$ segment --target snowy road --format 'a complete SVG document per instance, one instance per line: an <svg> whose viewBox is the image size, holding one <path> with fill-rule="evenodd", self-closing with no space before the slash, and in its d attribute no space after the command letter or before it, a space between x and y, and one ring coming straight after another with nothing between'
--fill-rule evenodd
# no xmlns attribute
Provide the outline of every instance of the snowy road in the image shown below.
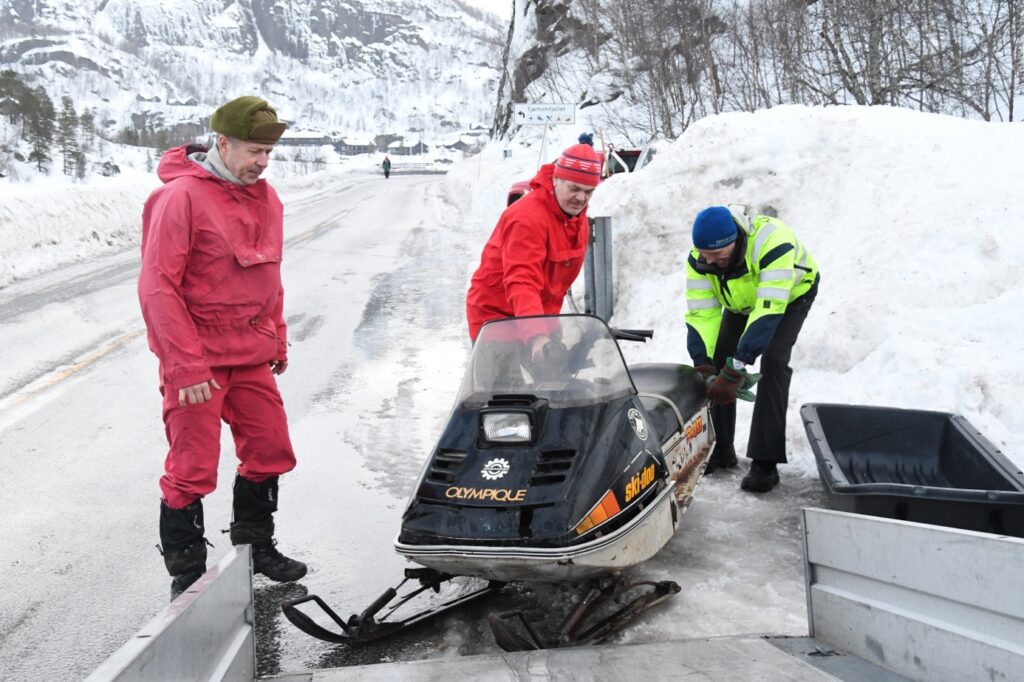
<svg viewBox="0 0 1024 682"><path fill-rule="evenodd" d="M6 351L0 381L0 496L0 669L5 679L79 679L96 666L166 603L168 582L157 549L158 480L165 448L154 358L147 348L134 289L138 250L13 285L0 292L0 342ZM458 332L462 271L428 262L413 268L434 249L437 226L452 214L435 195L438 177L403 177L385 183L379 178L346 178L317 196L286 204L286 313L291 329L291 365L281 382L300 459L299 470L282 482L281 546L312 563L312 576L349 578L345 563L328 571L319 559L321 549L351 538L343 512L372 486L367 505L395 504L402 482L414 476L428 427L417 428L417 420L403 420L402 441L410 447L399 462L362 466L366 454L390 458L395 448L381 439L396 410L418 410L398 372L428 382L429 372L416 370L416 352L431 353L436 343L380 322L379 311L403 318L414 308L407 329L448 329L447 356L457 372L466 350ZM206 501L212 564L230 544L217 531L228 526L233 462L230 440L225 437L219 490ZM368 534L359 553L391 554L388 544ZM441 285L433 290L389 273L409 271ZM356 389L362 397L358 405L347 395ZM434 404L435 419L446 409Z"/></svg>
<svg viewBox="0 0 1024 682"><path fill-rule="evenodd" d="M309 639L279 616L277 601L309 590L345 613L362 608L399 577L405 565L390 549L406 496L447 414L469 346L464 333L463 294L469 272L491 225L464 225L437 177L396 176L390 180L346 177L317 195L286 203L285 307L291 336L290 368L280 380L300 466L282 481L278 533L282 550L311 564L302 586L277 586L257 579L260 674L353 663L495 651L480 611L470 612L389 644L355 651ZM134 251L16 284L0 292L0 344L6 350L0 387L0 664L4 678L27 680L80 679L165 605L169 581L157 551L158 478L165 449L154 358L146 346L134 288L138 252ZM738 492L739 472L705 480L671 545L642 569L645 576L680 581L684 592L621 636L622 641L659 641L681 637L763 632L804 635L806 624L797 512L801 506L821 504L816 480L784 477L779 491L759 499ZM213 564L230 544L217 530L228 527L234 460L229 436L224 438L219 489L205 501ZM538 587L501 596L492 608L521 604L540 609L566 600L558 588Z"/></svg>

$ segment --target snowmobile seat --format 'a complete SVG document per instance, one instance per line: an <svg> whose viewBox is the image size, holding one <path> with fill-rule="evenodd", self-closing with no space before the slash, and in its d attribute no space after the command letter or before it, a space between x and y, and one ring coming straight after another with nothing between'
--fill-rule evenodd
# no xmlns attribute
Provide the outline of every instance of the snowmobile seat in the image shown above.
<svg viewBox="0 0 1024 682"><path fill-rule="evenodd" d="M638 393L661 395L677 407L684 420L696 413L705 397L705 385L701 376L693 367L686 365L663 363L644 363L630 366L629 370ZM641 401L651 420L654 428L663 443L672 435L680 431L682 427L671 405L659 398L641 395Z"/></svg>

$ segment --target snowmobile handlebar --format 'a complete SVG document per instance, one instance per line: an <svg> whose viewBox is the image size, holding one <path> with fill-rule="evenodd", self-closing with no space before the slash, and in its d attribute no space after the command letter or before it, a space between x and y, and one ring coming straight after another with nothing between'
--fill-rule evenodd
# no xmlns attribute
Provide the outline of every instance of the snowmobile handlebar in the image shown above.
<svg viewBox="0 0 1024 682"><path fill-rule="evenodd" d="M635 341L642 343L649 339L653 338L653 330L649 329L644 330L611 328L612 335L617 340Z"/></svg>

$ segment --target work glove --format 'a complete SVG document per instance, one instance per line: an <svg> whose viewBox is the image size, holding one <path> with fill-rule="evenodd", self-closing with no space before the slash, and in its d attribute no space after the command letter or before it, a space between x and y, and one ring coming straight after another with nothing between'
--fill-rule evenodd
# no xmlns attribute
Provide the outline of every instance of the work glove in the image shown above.
<svg viewBox="0 0 1024 682"><path fill-rule="evenodd" d="M544 346L542 350L545 364L554 369L559 369L563 371L567 371L568 359L568 351L565 345L559 340L553 339Z"/></svg>
<svg viewBox="0 0 1024 682"><path fill-rule="evenodd" d="M536 381L552 381L564 379L569 376L568 359L568 351L565 345L558 340L552 339L547 342L533 354L532 365L530 372Z"/></svg>
<svg viewBox="0 0 1024 682"><path fill-rule="evenodd" d="M709 383L707 394L716 405L726 405L736 401L738 392L745 382L746 372L742 366L735 368L733 359L729 357L720 373Z"/></svg>
<svg viewBox="0 0 1024 682"><path fill-rule="evenodd" d="M706 382L716 376L716 370L712 365L708 364L703 364L695 366L695 370L699 373Z"/></svg>

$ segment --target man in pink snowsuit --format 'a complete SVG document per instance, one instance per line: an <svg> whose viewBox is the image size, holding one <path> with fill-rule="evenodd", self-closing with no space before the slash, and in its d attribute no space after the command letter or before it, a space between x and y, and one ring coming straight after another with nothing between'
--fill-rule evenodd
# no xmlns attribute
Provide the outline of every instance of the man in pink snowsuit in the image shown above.
<svg viewBox="0 0 1024 682"><path fill-rule="evenodd" d="M277 509L278 477L296 466L283 405L274 377L287 369L287 349L280 268L283 244L283 207L275 191L260 175L266 169L272 148L286 127L265 100L249 96L230 101L215 111L209 124L217 134L214 147L188 146L167 150L159 162L158 175L165 184L150 194L143 211L142 262L137 289L152 351L159 357L163 416L169 447L161 480L160 535L165 565L172 578L172 600L187 588L207 570L202 499L216 488L222 419L231 427L239 463L233 489L232 544L252 544L254 571L277 581L295 581L306 574L306 565L283 555L275 548L273 514Z"/></svg>

